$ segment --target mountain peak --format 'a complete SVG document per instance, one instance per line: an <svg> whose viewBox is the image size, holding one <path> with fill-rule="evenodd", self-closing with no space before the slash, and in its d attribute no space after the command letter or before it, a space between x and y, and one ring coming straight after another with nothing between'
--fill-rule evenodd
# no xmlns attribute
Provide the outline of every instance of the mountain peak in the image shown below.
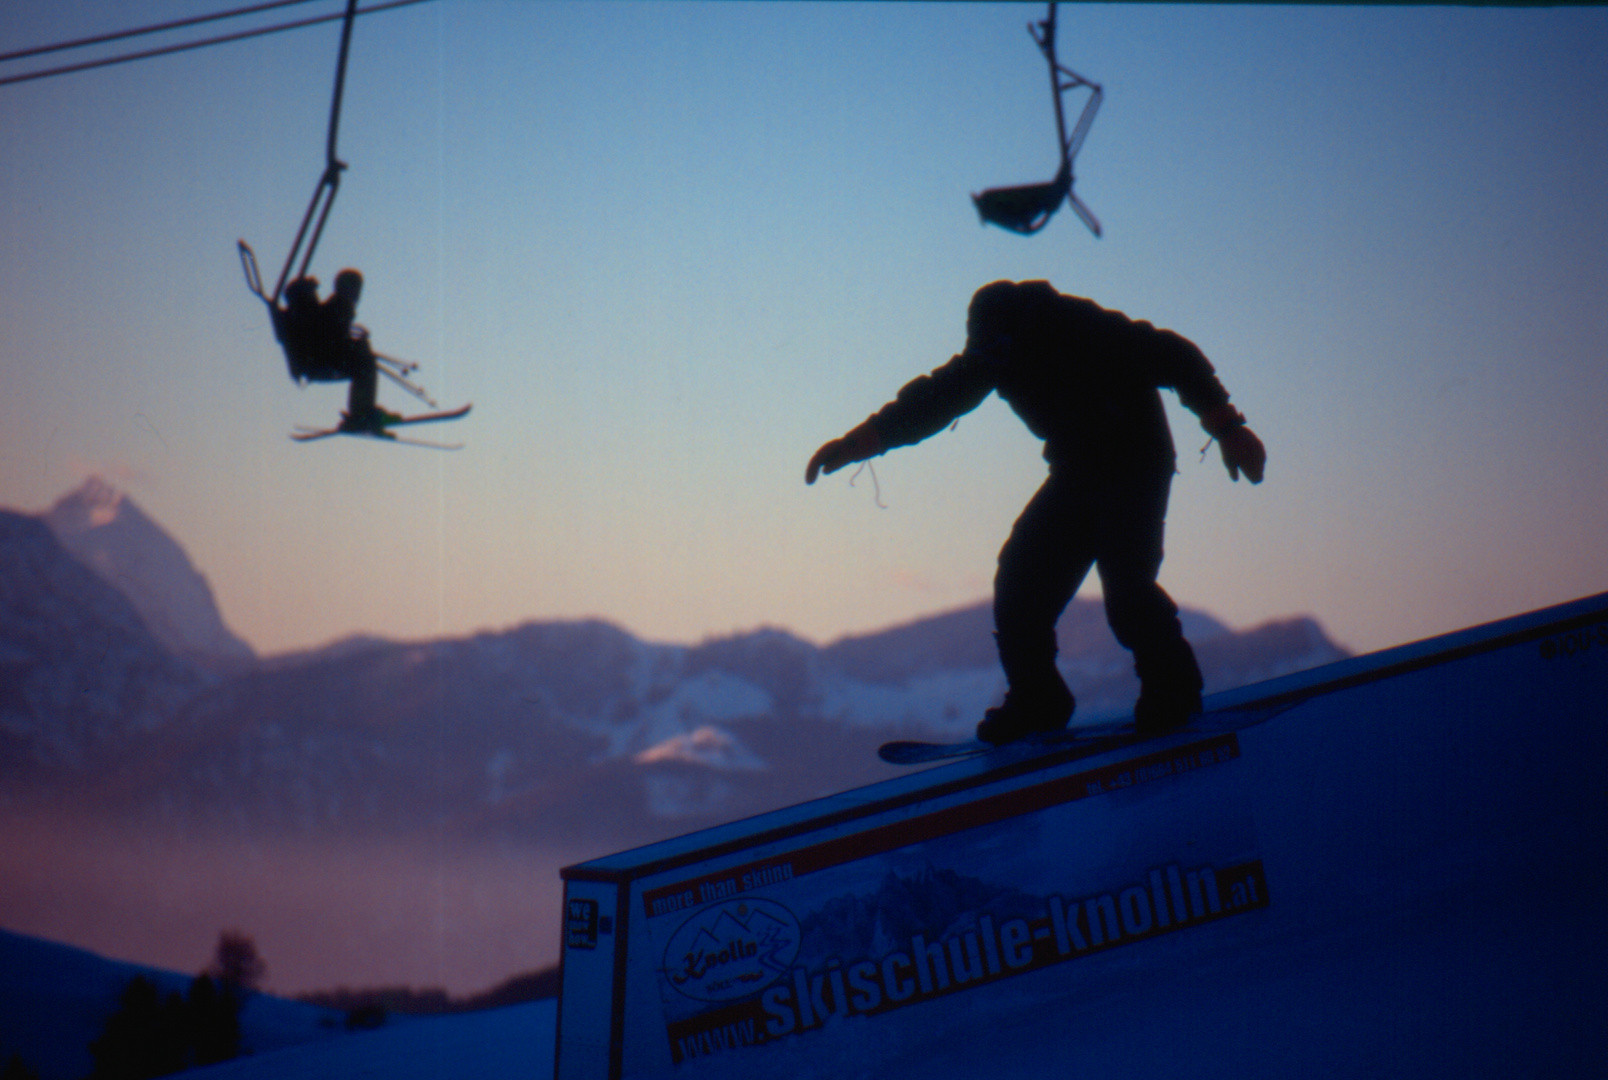
<svg viewBox="0 0 1608 1080"><path fill-rule="evenodd" d="M116 521L125 498L122 491L98 475L90 475L80 487L61 498L47 514L53 531L60 535L64 532L78 533L107 526Z"/></svg>
<svg viewBox="0 0 1608 1080"><path fill-rule="evenodd" d="M207 664L248 662L255 658L252 648L226 628L205 578L196 570L180 545L138 507L134 500L100 476L92 475L82 485L62 498L42 517L63 547L131 601L153 634L173 653Z"/></svg>

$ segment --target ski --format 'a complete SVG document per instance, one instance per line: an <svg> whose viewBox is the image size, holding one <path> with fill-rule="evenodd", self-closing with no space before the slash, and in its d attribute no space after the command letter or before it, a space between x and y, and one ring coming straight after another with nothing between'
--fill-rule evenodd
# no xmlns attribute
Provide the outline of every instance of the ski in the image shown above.
<svg viewBox="0 0 1608 1080"><path fill-rule="evenodd" d="M467 415L472 408L472 404L466 404L459 408L409 416L405 416L399 419L385 422L384 428L423 423L453 420Z"/></svg>
<svg viewBox="0 0 1608 1080"><path fill-rule="evenodd" d="M472 409L472 403L455 409L402 417L384 422L377 428L348 427L344 423L331 428L315 428L300 426L289 437L298 442L312 441L339 435L349 435L362 436L411 445L446 450L462 449L462 444L448 444L400 436L393 433L392 428L415 424L455 420L464 416Z"/></svg>
<svg viewBox="0 0 1608 1080"><path fill-rule="evenodd" d="M350 431L338 429L310 429L302 428L290 436L294 441L303 442L313 441L338 435L350 435L371 438L394 443L448 451L462 450L464 443L444 443L398 435L385 431L378 432L368 431Z"/></svg>
<svg viewBox="0 0 1608 1080"><path fill-rule="evenodd" d="M445 443L428 440L385 433L374 437L384 440L401 444L445 451L455 451L463 449L464 443Z"/></svg>

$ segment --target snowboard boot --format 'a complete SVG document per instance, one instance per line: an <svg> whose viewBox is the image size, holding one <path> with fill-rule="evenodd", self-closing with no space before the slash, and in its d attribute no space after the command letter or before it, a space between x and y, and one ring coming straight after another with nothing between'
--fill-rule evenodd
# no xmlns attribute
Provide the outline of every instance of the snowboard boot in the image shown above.
<svg viewBox="0 0 1608 1080"><path fill-rule="evenodd" d="M1007 690L1003 704L987 710L975 733L979 740L998 745L1016 741L1031 734L1060 731L1066 727L1075 708L1075 699L1055 665L1056 642L1052 628L1046 635L995 632L996 647L1007 684Z"/></svg>
<svg viewBox="0 0 1608 1080"><path fill-rule="evenodd" d="M1142 737L1152 737L1178 730L1187 725L1191 718L1202 711L1201 691L1176 688L1170 691L1159 691L1142 688L1134 710L1136 732Z"/></svg>
<svg viewBox="0 0 1608 1080"><path fill-rule="evenodd" d="M1017 741L1031 734L1058 732L1066 727L1075 709L1075 699L1069 689L1062 685L1045 693L1031 696L1008 690L1004 702L999 706L986 710L984 719L976 726L976 738L998 746Z"/></svg>
<svg viewBox="0 0 1608 1080"><path fill-rule="evenodd" d="M1143 737L1151 737L1182 729L1202 708L1203 677L1192 649L1181 634L1156 642L1145 643L1135 650L1135 671L1141 687L1134 711L1137 734Z"/></svg>

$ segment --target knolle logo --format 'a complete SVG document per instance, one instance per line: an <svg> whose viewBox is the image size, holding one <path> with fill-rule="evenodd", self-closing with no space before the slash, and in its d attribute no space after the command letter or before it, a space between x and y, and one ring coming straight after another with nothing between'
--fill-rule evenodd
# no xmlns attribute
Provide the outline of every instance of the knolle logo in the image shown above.
<svg viewBox="0 0 1608 1080"><path fill-rule="evenodd" d="M727 1002L751 995L786 974L799 949L800 933L797 919L781 904L767 900L753 898L714 905L689 919L672 935L665 951L662 970L671 987L687 997L706 1002Z"/></svg>

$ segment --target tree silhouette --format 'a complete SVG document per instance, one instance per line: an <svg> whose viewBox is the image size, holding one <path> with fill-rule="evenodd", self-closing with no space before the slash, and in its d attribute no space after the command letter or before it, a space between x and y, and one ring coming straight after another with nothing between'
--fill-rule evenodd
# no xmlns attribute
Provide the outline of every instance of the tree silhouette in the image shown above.
<svg viewBox="0 0 1608 1080"><path fill-rule="evenodd" d="M241 1030L239 1018L241 1003L238 992L226 985L221 987L206 975L198 975L189 987L188 1010L190 1045L196 1065L207 1065L229 1060L239 1055L241 1048Z"/></svg>
<svg viewBox="0 0 1608 1080"><path fill-rule="evenodd" d="M20 1054L13 1052L6 1061L4 1068L0 1070L0 1080L39 1080L38 1073L27 1066L23 1061Z"/></svg>
<svg viewBox="0 0 1608 1080"><path fill-rule="evenodd" d="M91 1042L89 1048L95 1061L94 1080L147 1080L181 1070L188 1065L188 1026L184 999L176 991L163 998L155 983L141 974L131 979L120 998L120 1009L108 1019L102 1035Z"/></svg>
<svg viewBox="0 0 1608 1080"><path fill-rule="evenodd" d="M248 995L259 987L267 969L250 937L238 931L222 932L212 964L190 982L186 996L172 990L164 999L153 980L143 975L132 978L121 995L118 1011L107 1019L103 1033L88 1047L96 1063L91 1080L149 1080L198 1065L210 1065L237 1057L242 1049L240 1014ZM12 1080L10 1065L1 1080Z"/></svg>
<svg viewBox="0 0 1608 1080"><path fill-rule="evenodd" d="M250 936L238 930L225 930L220 935L212 965L204 972L226 988L232 987L244 994L259 989L266 974L267 968Z"/></svg>

